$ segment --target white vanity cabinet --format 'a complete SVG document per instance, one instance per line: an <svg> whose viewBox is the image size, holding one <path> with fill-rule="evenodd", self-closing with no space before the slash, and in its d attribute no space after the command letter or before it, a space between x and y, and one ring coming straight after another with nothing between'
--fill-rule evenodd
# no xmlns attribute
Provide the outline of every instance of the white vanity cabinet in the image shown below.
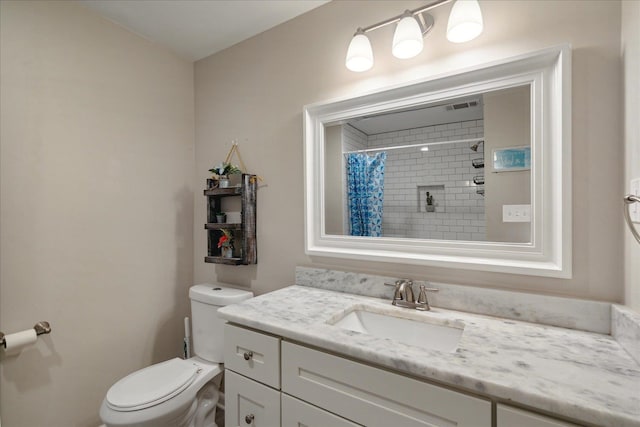
<svg viewBox="0 0 640 427"><path fill-rule="evenodd" d="M267 427L280 426L280 392L242 376L228 369L225 372L225 426L230 427L245 427L249 426L258 427Z"/></svg>
<svg viewBox="0 0 640 427"><path fill-rule="evenodd" d="M225 422L227 427L271 426L298 427L353 427L357 426L404 427L430 426L491 427L491 402L391 372L303 346L283 341L280 338L227 324L225 328Z"/></svg>
<svg viewBox="0 0 640 427"><path fill-rule="evenodd" d="M229 427L276 427L280 426L291 427L357 427L358 425L300 400L282 393L280 389L281 347L281 338L226 324L224 333L225 341L224 349L225 357L225 425Z"/></svg>
<svg viewBox="0 0 640 427"><path fill-rule="evenodd" d="M282 392L281 399L282 410L281 427L287 427L359 427L360 425L309 404Z"/></svg>
<svg viewBox="0 0 640 427"><path fill-rule="evenodd" d="M355 427L361 426L378 427L437 427L441 426L480 427L579 427L569 423L499 403L495 407L495 423L492 423L492 401L476 397L332 354L286 341L275 336L228 324L225 327L225 426L230 427Z"/></svg>
<svg viewBox="0 0 640 427"><path fill-rule="evenodd" d="M364 364L288 342L282 342L282 391L360 424L368 426L390 426L399 427L432 426L491 427L491 401L470 396Z"/></svg>
<svg viewBox="0 0 640 427"><path fill-rule="evenodd" d="M502 404L498 404L496 409L497 415L497 427L580 427L577 425L561 421L520 409L515 408Z"/></svg>
<svg viewBox="0 0 640 427"><path fill-rule="evenodd" d="M231 325L225 323L224 338L224 350L225 368L233 371L276 389L280 389L280 338L260 333Z"/></svg>

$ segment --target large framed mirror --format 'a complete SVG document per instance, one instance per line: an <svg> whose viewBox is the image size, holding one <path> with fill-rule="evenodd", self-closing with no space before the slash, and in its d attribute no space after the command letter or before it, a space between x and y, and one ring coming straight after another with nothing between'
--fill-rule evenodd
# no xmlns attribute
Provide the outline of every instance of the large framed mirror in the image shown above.
<svg viewBox="0 0 640 427"><path fill-rule="evenodd" d="M305 144L305 220L306 253L311 255L393 262L566 278L571 277L571 173L570 50L567 45L471 68L376 92L310 105L304 108Z"/></svg>

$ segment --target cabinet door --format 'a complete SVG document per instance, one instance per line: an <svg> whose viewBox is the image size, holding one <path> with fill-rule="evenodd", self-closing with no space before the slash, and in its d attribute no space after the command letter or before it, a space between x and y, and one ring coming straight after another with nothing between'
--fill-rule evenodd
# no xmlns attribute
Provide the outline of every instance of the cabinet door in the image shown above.
<svg viewBox="0 0 640 427"><path fill-rule="evenodd" d="M352 422L294 398L283 393L281 401L282 407L282 427L360 427L360 425Z"/></svg>
<svg viewBox="0 0 640 427"><path fill-rule="evenodd" d="M246 378L229 370L225 370L225 427L280 427L280 392Z"/></svg>
<svg viewBox="0 0 640 427"><path fill-rule="evenodd" d="M577 425L557 420L527 411L507 406L502 404L497 404L497 427L578 427Z"/></svg>
<svg viewBox="0 0 640 427"><path fill-rule="evenodd" d="M430 426L487 427L491 427L491 402L383 370L287 342L283 342L281 350L282 354L282 391L318 406L338 415L370 427L423 427Z"/></svg>

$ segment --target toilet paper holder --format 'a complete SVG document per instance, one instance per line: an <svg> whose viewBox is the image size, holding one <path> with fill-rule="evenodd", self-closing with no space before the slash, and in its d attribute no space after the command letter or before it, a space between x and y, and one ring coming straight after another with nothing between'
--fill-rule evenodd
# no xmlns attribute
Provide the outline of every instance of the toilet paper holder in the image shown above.
<svg viewBox="0 0 640 427"><path fill-rule="evenodd" d="M49 334L52 330L50 325L49 322L45 321L41 321L37 323L36 323L33 328L36 332L37 336L45 334ZM0 345L4 348L6 348L5 334L1 332L0 333Z"/></svg>

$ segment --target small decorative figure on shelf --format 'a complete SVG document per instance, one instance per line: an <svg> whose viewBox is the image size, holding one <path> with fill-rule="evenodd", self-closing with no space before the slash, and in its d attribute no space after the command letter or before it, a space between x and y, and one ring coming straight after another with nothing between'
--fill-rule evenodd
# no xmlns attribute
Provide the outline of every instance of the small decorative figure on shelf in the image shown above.
<svg viewBox="0 0 640 427"><path fill-rule="evenodd" d="M222 212L218 212L217 214L216 212L216 219L217 223L226 223L226 219L227 217L226 213Z"/></svg>
<svg viewBox="0 0 640 427"><path fill-rule="evenodd" d="M233 258L233 231L225 229L221 229L222 234L219 239L217 247L221 250L221 256L227 258Z"/></svg>
<svg viewBox="0 0 640 427"><path fill-rule="evenodd" d="M425 205L426 212L435 212L434 198L433 195L430 195L430 192L426 192L426 207Z"/></svg>

